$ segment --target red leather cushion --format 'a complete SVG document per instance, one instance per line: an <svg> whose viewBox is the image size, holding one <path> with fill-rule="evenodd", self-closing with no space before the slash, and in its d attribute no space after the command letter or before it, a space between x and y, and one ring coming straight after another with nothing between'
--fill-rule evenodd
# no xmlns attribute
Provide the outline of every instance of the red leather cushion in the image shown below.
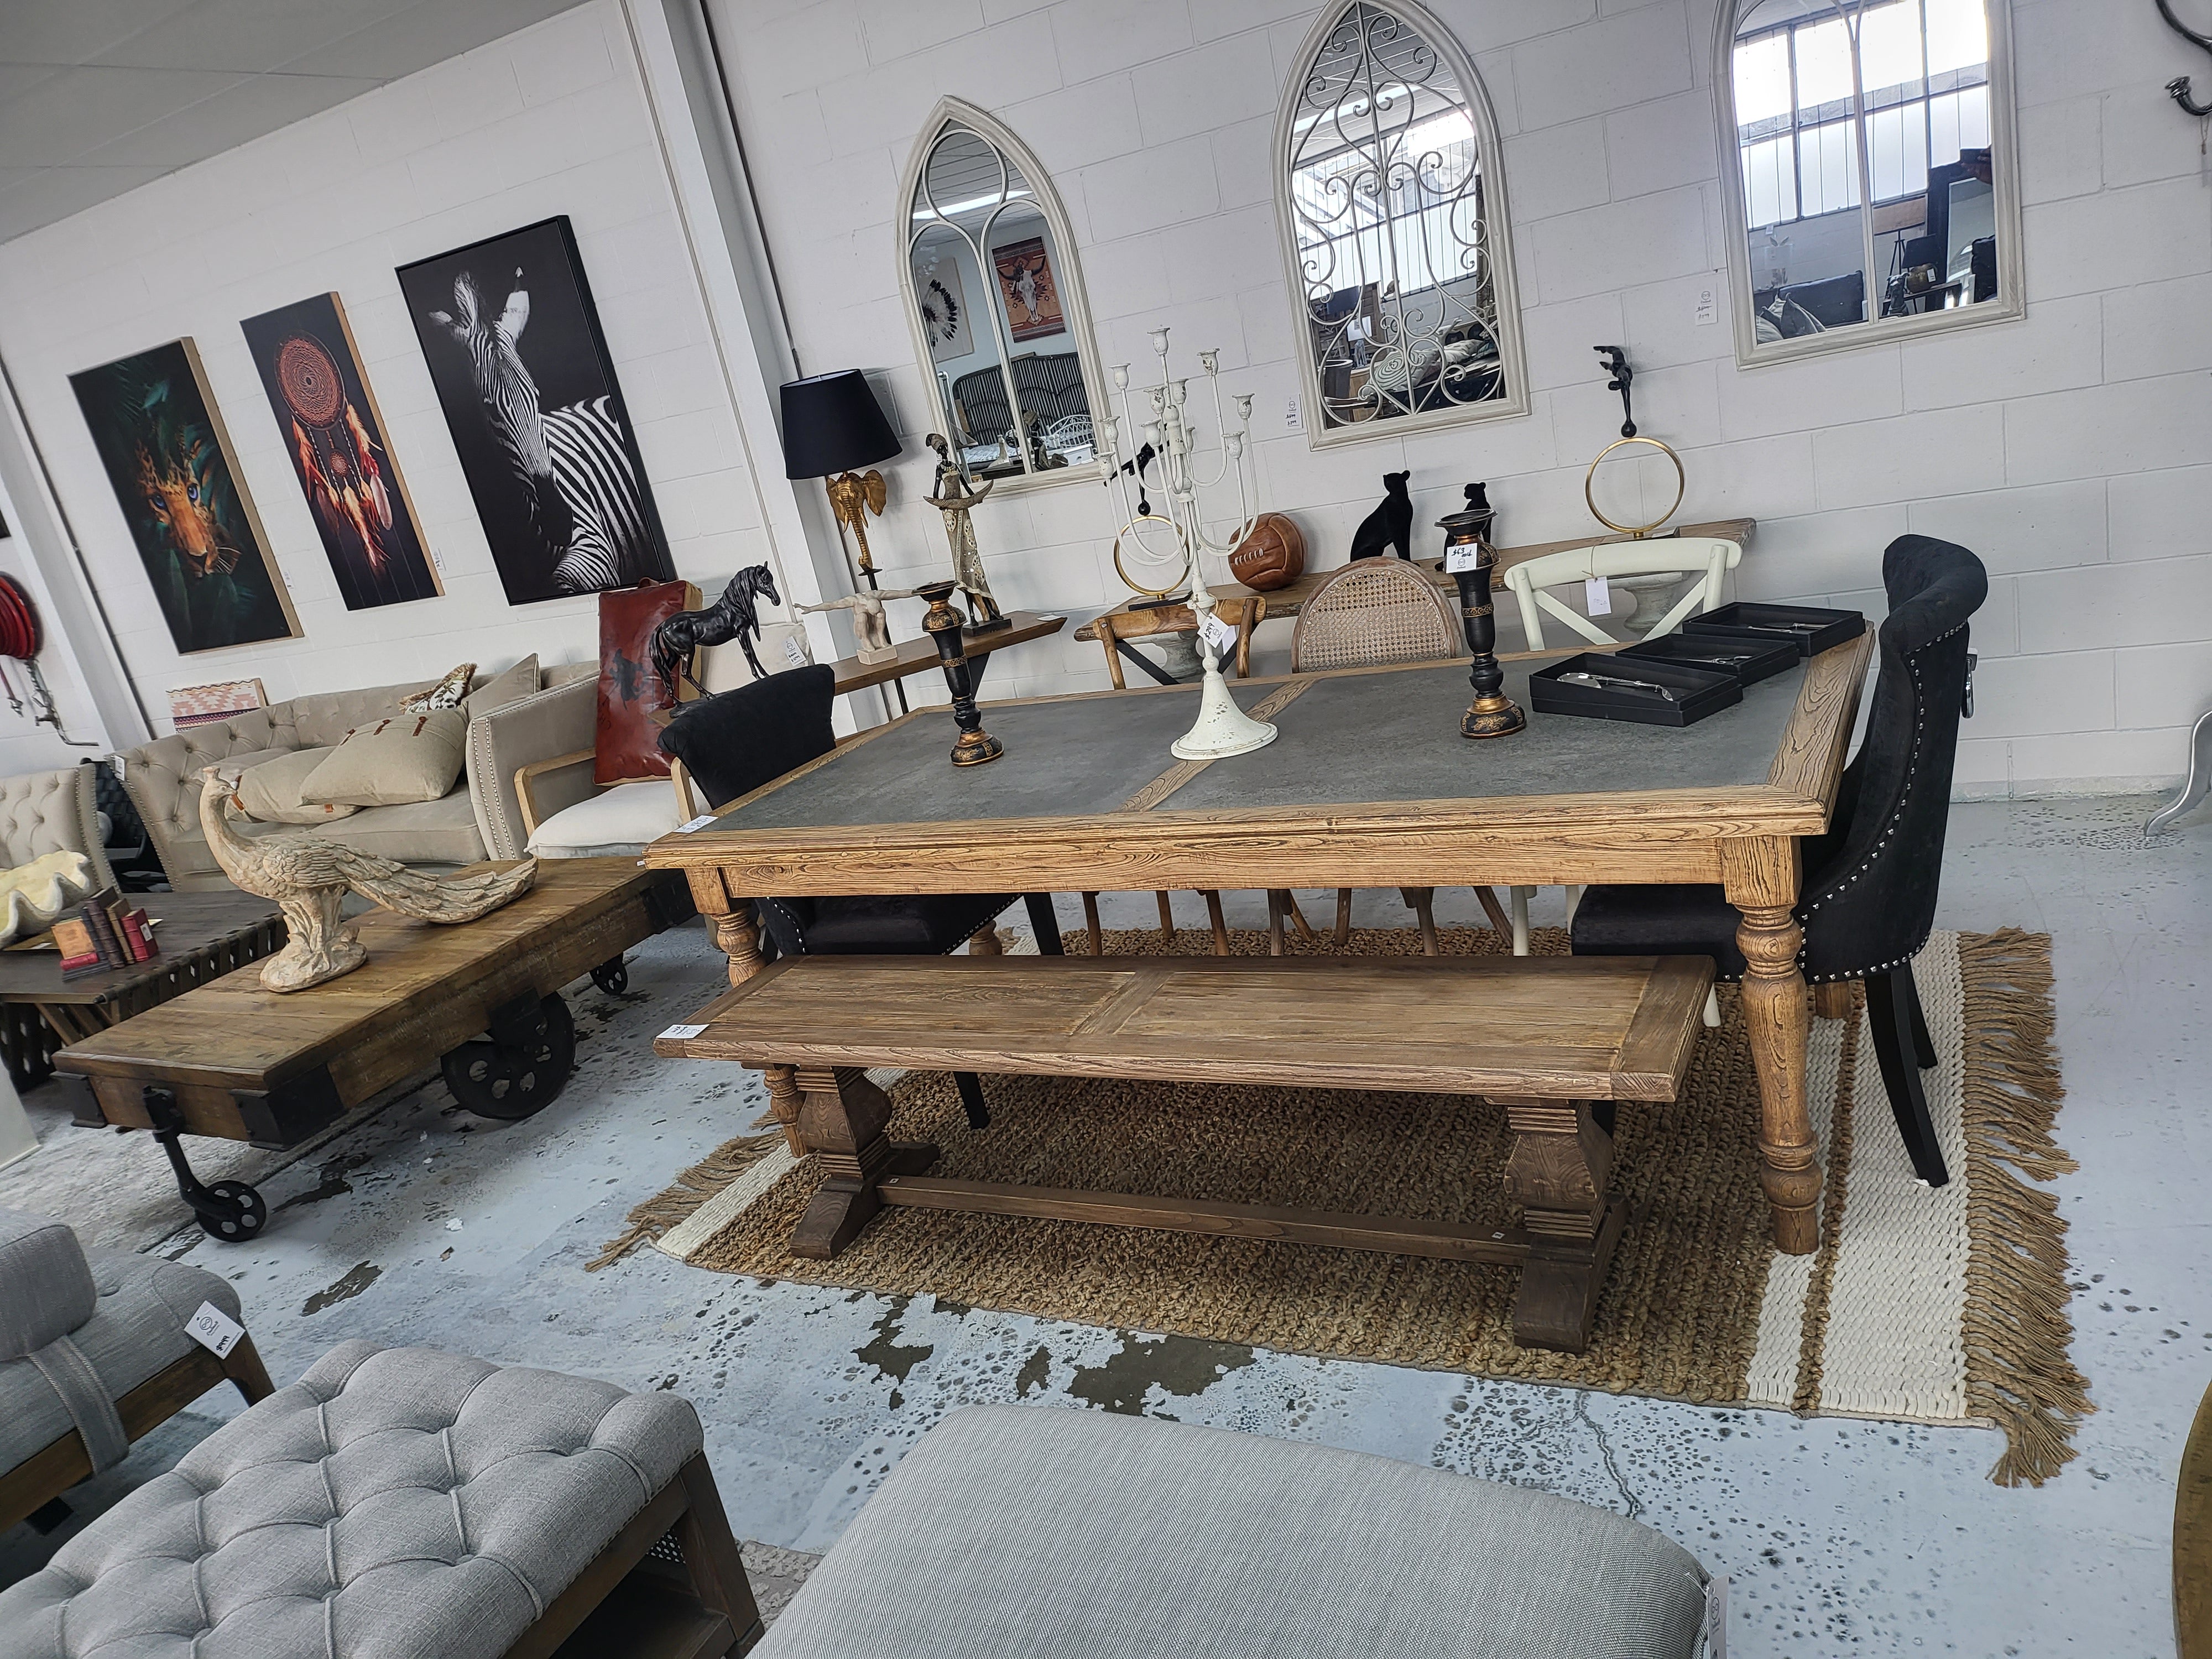
<svg viewBox="0 0 2212 1659"><path fill-rule="evenodd" d="M661 623L678 612L701 607L700 590L689 582L675 581L605 591L599 595L600 669L598 684L594 780L602 786L670 775L669 757L658 747L659 728L651 717L672 707L652 666L652 635Z"/></svg>

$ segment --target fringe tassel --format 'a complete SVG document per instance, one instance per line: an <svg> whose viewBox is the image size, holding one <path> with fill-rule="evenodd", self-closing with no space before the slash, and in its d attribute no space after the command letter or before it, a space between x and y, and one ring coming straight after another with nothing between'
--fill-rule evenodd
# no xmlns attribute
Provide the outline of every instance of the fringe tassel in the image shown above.
<svg viewBox="0 0 2212 1659"><path fill-rule="evenodd" d="M2050 937L2008 928L1988 934L1961 933L1959 947L1966 1008L1965 1109L1970 1233L1966 1342L1968 1404L2003 1427L2008 1446L1990 1473L1999 1486L2043 1485L2077 1455L2070 1441L2083 1418L2094 1410L2087 1380L2071 1362L2066 1233L2056 1196L2028 1182L2047 1182L2079 1167L2054 1139L2055 1116L2064 1095L2054 1047L2053 969Z"/></svg>
<svg viewBox="0 0 2212 1659"><path fill-rule="evenodd" d="M668 1188L635 1206L628 1215L626 1231L607 1243L585 1268L594 1273L619 1261L641 1246L664 1237L784 1139L781 1133L737 1137L723 1144L706 1158L683 1170Z"/></svg>
<svg viewBox="0 0 2212 1659"><path fill-rule="evenodd" d="M1854 981L1850 985L1851 1008L1844 1018L1823 1189L1818 1252L1808 1287L1794 1412L1808 1415L1817 1413L1834 1273L1848 1197L1853 1139L1857 1039L1864 1003L1863 986Z"/></svg>

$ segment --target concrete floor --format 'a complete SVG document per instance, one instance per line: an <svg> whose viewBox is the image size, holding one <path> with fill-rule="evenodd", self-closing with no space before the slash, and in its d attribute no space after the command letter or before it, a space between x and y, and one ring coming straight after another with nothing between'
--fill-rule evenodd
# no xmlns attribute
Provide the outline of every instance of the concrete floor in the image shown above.
<svg viewBox="0 0 2212 1659"><path fill-rule="evenodd" d="M276 1213L262 1240L235 1247L179 1233L162 1249L234 1279L270 1370L282 1382L341 1338L418 1342L681 1392L700 1407L723 1498L740 1535L811 1551L827 1548L904 1449L944 1413L970 1401L1012 1400L1147 1413L1347 1447L1552 1491L1623 1510L1667 1532L1733 1582L1732 1653L2171 1656L2168 1543L2178 1454L2212 1369L2212 1298L2203 1288L2212 1131L2197 1106L2212 1052L2203 1030L2203 938L2212 932L2212 813L2144 848L2139 830L2151 801L1961 804L1952 815L1941 922L1970 929L2015 924L2055 935L2068 1099L2059 1133L2084 1169L2060 1186L2075 1264L2075 1352L2100 1407L2080 1435L2081 1458L2040 1492L1991 1486L1996 1433L1723 1411L1155 1338L933 1304L708 1275L647 1249L596 1275L583 1267L635 1203L757 1115L763 1101L750 1073L653 1059L648 1037L706 998L720 962L695 927L644 947L623 1000L573 986L580 1069L561 1101L532 1122L495 1127L459 1112L433 1082L261 1184ZM217 1393L140 1444L125 1465L71 1494L77 1517L52 1539L20 1527L0 1537L0 1584L33 1569L72 1528L175 1458L238 1407ZM1364 895L1377 922L1402 916L1393 896ZM1152 919L1142 894L1117 902L1130 923ZM1466 894L1439 895L1445 921L1458 920ZM46 1114L56 1151L75 1134Z"/></svg>

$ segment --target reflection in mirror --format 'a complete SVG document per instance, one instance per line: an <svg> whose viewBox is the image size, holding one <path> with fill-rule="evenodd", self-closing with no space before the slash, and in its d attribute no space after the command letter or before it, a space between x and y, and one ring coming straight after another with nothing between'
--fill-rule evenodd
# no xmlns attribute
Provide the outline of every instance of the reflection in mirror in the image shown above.
<svg viewBox="0 0 2212 1659"><path fill-rule="evenodd" d="M1521 374L1493 125L1479 83L1437 24L1408 5L1384 8L1361 1L1340 9L1319 31L1285 112L1286 195L1283 207L1322 433L1372 422L1518 412Z"/></svg>
<svg viewBox="0 0 2212 1659"><path fill-rule="evenodd" d="M1739 8L1731 65L1756 343L1774 343L1885 318L1906 317L1982 304L1998 298L1997 223L1992 169L1990 26L1984 0L1751 0Z"/></svg>
<svg viewBox="0 0 2212 1659"><path fill-rule="evenodd" d="M1010 479L1059 471L1093 459L1091 408L1078 330L1088 328L1067 278L1073 248L1021 164L980 132L957 118L943 121L927 143L911 195L906 272L944 428L976 477Z"/></svg>

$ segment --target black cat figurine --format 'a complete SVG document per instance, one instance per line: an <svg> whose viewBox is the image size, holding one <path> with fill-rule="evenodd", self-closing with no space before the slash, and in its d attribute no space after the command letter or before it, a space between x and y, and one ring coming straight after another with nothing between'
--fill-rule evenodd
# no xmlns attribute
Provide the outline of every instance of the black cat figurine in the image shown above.
<svg viewBox="0 0 2212 1659"><path fill-rule="evenodd" d="M1358 526L1352 543L1351 556L1352 560L1382 556L1393 548L1400 559L1409 560L1413 509L1407 487L1410 471L1399 471L1382 475L1387 494L1376 508Z"/></svg>

